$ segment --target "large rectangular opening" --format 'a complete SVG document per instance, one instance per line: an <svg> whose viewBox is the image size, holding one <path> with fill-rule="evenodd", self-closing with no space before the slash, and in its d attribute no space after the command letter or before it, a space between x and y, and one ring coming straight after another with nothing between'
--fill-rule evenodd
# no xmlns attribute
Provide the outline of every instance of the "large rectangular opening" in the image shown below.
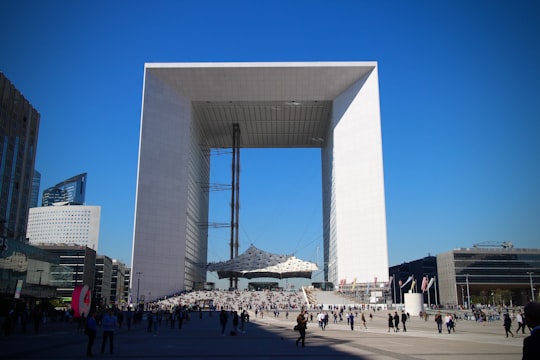
<svg viewBox="0 0 540 360"><path fill-rule="evenodd" d="M278 280L280 287L300 286L323 280L323 225L321 181L321 150L306 148L296 149L259 148L255 149L241 149L239 237L240 254L252 244L265 251L282 254L293 254L300 259L317 263L319 270L313 274L312 279L298 279ZM230 211L231 197L230 188L226 186L231 183L231 149L212 150L210 174L210 195L208 241L208 262L229 261L230 247ZM215 283L217 288L228 288L228 279L219 280L216 272L207 272L207 281ZM242 289L247 288L249 280L240 278L238 288Z"/></svg>

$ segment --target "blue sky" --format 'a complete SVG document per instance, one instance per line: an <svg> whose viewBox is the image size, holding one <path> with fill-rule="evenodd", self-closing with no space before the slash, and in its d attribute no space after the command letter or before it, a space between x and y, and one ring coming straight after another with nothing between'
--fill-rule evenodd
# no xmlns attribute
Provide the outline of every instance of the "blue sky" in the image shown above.
<svg viewBox="0 0 540 360"><path fill-rule="evenodd" d="M41 190L82 172L88 172L87 204L102 206L99 253L131 263L131 255L143 71L144 62L345 61L378 61L379 70L389 257L390 265L485 241L510 241L519 248L538 247L540 238L540 3L536 1L210 1L47 1L5 0L0 3L0 69L41 113L36 169L42 173ZM240 252L252 243L266 251L292 253L306 260L322 261L322 237L319 152L312 150L259 150L242 150L240 237ZM226 260L228 253L229 229L211 229L209 260ZM228 222L230 193L213 193L210 222ZM230 183L229 158L217 155L212 173L213 182Z"/></svg>

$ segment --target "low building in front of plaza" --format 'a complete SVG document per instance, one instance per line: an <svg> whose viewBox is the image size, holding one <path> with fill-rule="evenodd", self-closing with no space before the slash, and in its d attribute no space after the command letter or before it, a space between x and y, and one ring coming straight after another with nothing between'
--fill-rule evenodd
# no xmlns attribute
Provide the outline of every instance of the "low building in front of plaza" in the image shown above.
<svg viewBox="0 0 540 360"><path fill-rule="evenodd" d="M70 303L74 288L78 285L87 285L93 293L94 289L94 283L96 263L96 252L92 249L86 246L71 244L49 244L38 246L39 248L56 255L60 258L60 265L69 268L69 281L63 286L57 287L57 296L62 299L65 303Z"/></svg>
<svg viewBox="0 0 540 360"><path fill-rule="evenodd" d="M437 255L437 274L440 296L440 304L444 306L462 306L467 307L471 304L485 304L509 306L524 305L532 299L538 300L538 293L535 287L540 278L540 249L523 249L515 248L511 246L461 248L446 252Z"/></svg>
<svg viewBox="0 0 540 360"><path fill-rule="evenodd" d="M17 300L22 301L30 305L45 299L55 298L57 295L57 288L62 288L70 285L71 277L70 267L62 266L59 256L17 240L11 239L3 239L3 243L0 252L0 316L5 315Z"/></svg>

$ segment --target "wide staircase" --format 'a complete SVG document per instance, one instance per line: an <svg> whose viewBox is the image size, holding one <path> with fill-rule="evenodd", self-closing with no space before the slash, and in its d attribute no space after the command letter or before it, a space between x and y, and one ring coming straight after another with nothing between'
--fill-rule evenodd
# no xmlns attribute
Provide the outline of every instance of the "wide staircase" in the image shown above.
<svg viewBox="0 0 540 360"><path fill-rule="evenodd" d="M311 287L304 287L303 290L305 294L306 299L310 307L317 307L321 306L327 307L328 305L337 306L341 306L346 304L350 304L353 302L340 294L341 293L334 291L322 291L318 289Z"/></svg>

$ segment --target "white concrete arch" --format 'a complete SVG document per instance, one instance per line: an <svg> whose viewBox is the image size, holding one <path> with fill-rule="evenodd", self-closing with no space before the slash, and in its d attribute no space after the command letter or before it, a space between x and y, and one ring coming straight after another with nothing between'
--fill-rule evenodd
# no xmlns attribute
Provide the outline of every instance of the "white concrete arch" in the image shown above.
<svg viewBox="0 0 540 360"><path fill-rule="evenodd" d="M132 290L141 272L139 293L155 298L183 289L190 289L206 280L207 244L207 229L201 225L208 222L208 193L198 185L208 183L210 170L210 149L232 147L232 123L239 123L243 148L271 147L320 147L322 160L325 278L337 285L343 278L348 282L371 282L376 278L379 283L388 282L388 266L383 168L377 62L302 62L298 63L185 63L145 64L132 259Z"/></svg>

